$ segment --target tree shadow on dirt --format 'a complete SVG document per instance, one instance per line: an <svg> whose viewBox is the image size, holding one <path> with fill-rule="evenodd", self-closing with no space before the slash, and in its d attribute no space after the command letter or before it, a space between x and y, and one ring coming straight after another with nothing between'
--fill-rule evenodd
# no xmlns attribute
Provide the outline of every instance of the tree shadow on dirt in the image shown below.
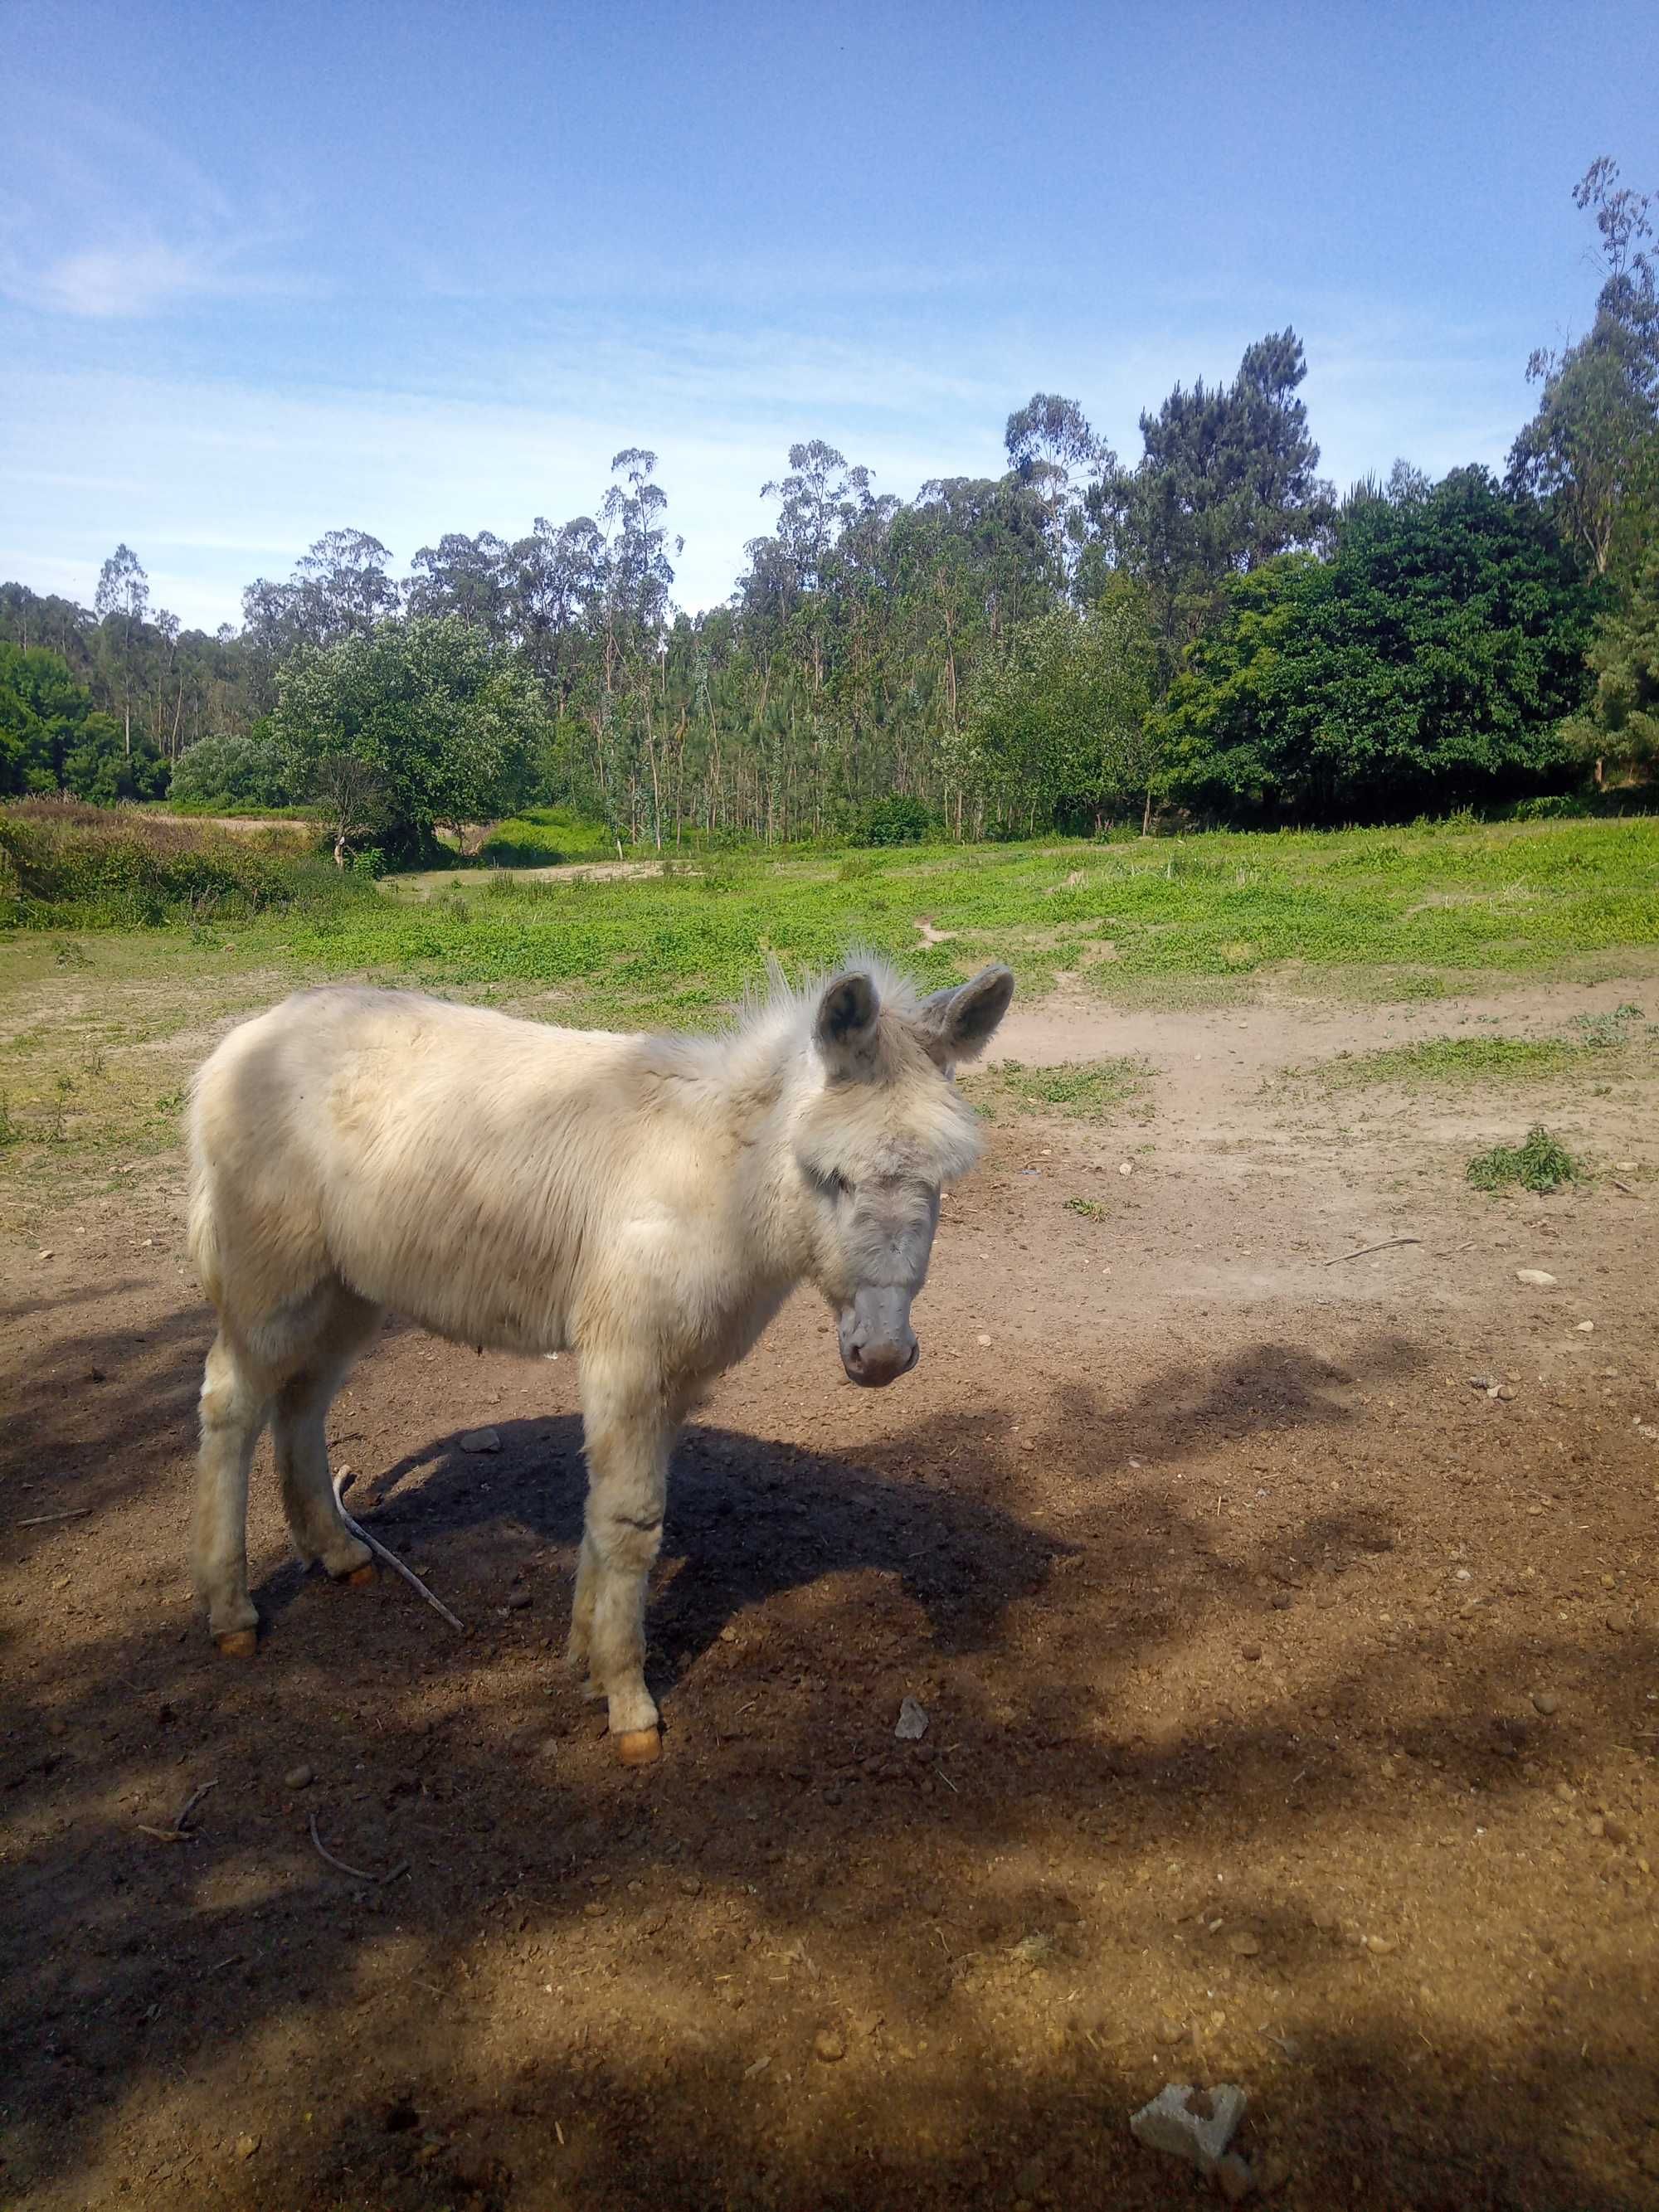
<svg viewBox="0 0 1659 2212"><path fill-rule="evenodd" d="M1409 1957L1381 1965L1316 1905L1255 1876L1256 1856L1348 1820L1368 1725L1436 1768L1425 1789L1514 1796L1607 1749L1653 1647L1638 1632L1554 1649L1582 1684L1574 1718L1525 1774L1516 1740L1401 1687L1407 1655L1350 1644L1319 1684L1333 1728L1316 1729L1298 1687L1160 1733L1129 1711L1132 1686L1193 1645L1286 1548L1283 1536L1218 1549L1212 1502L1171 1487L1224 1417L1231 1434L1340 1432L1348 1389L1410 1379L1411 1348L1381 1340L1346 1376L1279 1345L1163 1375L1128 1404L1068 1384L1037 1430L1039 1449L1078 1475L1083 1504L1059 1534L1018 1510L1030 1455L1000 1416L958 1419L947 1484L916 1480L940 1443L933 1421L844 1458L714 1429L695 1430L678 1456L653 1635L658 1675L675 1686L667 1758L649 1777L623 1776L556 1663L583 1484L574 1421L502 1422L496 1455L442 1440L400 1461L354 1502L400 1553L438 1555L443 1589L474 1632L457 1639L398 1587L350 1594L285 1571L259 1593L282 1615L251 1668L219 1662L180 1602L76 1626L15 1664L0 1814L13 1905L0 1957L9 2192L84 2202L124 2173L123 2131L150 2146L133 2188L155 2203L504 2207L566 2203L757 2206L1185 2201L1192 2184L1127 2142L1125 2116L1168 2076L1242 2071L1258 2087L1255 2149L1270 2155L1274 2122L1294 2167L1285 2202L1323 2207L1361 2176L1375 2203L1608 2212L1644 2200L1607 2145L1653 2090L1652 2054L1619 2043L1609 1984L1543 1952L1503 2037L1462 2034L1414 2003ZM83 1359L113 1378L94 1407L121 1460L94 1464L85 1394L31 1389L27 1452L70 1467L65 1498L115 1510L177 1480L202 1334L193 1314L150 1329L143 1356L87 1334L52 1349L60 1375ZM1126 2037L1098 1985L1152 1943L1196 1959L1237 2019L1254 2021L1269 1969L1300 1993L1293 2064L1256 2035L1158 2049L1150 2021ZM1360 1576L1391 1540L1385 1499L1334 1503L1322 1482L1290 1547L1301 1577ZM1229 1923L1256 1929L1263 1966L1232 1959L1147 1871L1192 1855L1195 1826L1237 1869ZM896 1691L939 1680L929 1741L894 1741ZM1489 1674L1529 1675L1540 1643L1492 1625L1482 1658ZM207 1780L190 1841L162 1839L179 1808ZM313 1847L311 1820L337 1856L392 1883L343 1875ZM1019 1870L1038 1837L1053 1873ZM814 2055L827 2027L847 2057Z"/></svg>

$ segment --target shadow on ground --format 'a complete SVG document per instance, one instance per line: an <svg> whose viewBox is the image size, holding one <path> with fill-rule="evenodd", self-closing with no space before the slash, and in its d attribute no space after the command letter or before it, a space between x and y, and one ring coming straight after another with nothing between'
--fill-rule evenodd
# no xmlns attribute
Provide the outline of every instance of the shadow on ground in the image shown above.
<svg viewBox="0 0 1659 2212"><path fill-rule="evenodd" d="M1195 1818L1224 1840L1277 1974L1307 1994L1296 2067L1274 2092L1292 2169L1283 2202L1609 2211L1652 2199L1607 2176L1603 2120L1655 2106L1655 2058L1607 2027L1563 2043L1559 2013L1620 2014L1564 1969L1519 1994L1503 2035L1424 2030L1404 1977L1358 1973L1345 1934L1252 1887L1255 1856L1347 1817L1354 1771L1289 1692L1169 1739L1118 1717L1123 1692L1248 1595L1267 1559L1219 1549L1206 1506L1161 1478L1224 1437L1330 1431L1354 1418L1346 1390L1411 1382L1411 1347L1384 1339L1345 1372L1280 1345L1158 1377L1133 1404L1082 1384L1060 1389L1040 1430L1045 1453L1071 1455L1085 1502L1060 1532L1024 1510L1025 1461L999 1419L957 1421L948 1480L913 1477L940 1455L937 1419L846 1459L710 1427L695 1431L678 1459L653 1628L653 1673L671 1695L669 1755L648 1777L623 1775L557 1663L582 1488L574 1421L506 1422L486 1459L437 1437L354 1501L400 1553L430 1561L472 1632L457 1639L397 1586L351 1594L279 1568L257 1592L270 1633L252 1667L226 1667L174 1597L123 1589L123 1532L175 1517L203 1328L183 1312L131 1339L66 1334L18 1387L14 1463L53 1474L31 1498L94 1507L104 1587L50 1637L30 1638L42 1598L22 1530L7 1571L8 1736L0 1808L9 1906L0 1948L0 2056L8 2197L256 2206L825 2205L1185 2202L1189 2183L1128 2144L1124 2118L1166 2075L1205 2065L1203 2041L1166 2054L1114 2021L1079 1949L1079 1855L1089 1863L1092 1944L1128 1959L1170 1936L1146 1869L1191 1848ZM1487 1714L1396 1709L1391 1724L1495 1805L1522 1790L1513 1741ZM1593 1759L1652 1644L1634 1632L1564 1654L1604 1695L1583 1697L1571 1755ZM1394 1541L1386 1499L1306 1511L1295 1553L1339 1577ZM1354 1650L1322 1688L1339 1716L1389 1706L1392 1660ZM949 1723L918 1747L891 1738L898 1689L948 1679ZM1052 1838L1052 1880L1000 1870L1036 1837ZM1004 2008L1037 1988L1042 2031L1011 2039ZM153 1836L206 1781L187 1841ZM336 1854L385 1881L341 1875L313 1848L311 1819ZM1534 1665L1492 1628L1487 1670ZM847 2057L813 2055L828 2020ZM1112 1444L1134 1434L1138 1471Z"/></svg>

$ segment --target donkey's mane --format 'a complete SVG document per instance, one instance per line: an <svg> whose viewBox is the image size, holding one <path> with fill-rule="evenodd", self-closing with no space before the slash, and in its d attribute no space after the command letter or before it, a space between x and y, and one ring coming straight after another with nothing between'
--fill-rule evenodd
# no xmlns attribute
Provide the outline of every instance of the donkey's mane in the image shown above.
<svg viewBox="0 0 1659 2212"><path fill-rule="evenodd" d="M856 974L866 975L874 985L884 1015L900 1024L913 1022L920 1011L921 995L913 979L882 957L854 948L836 966L810 971L793 983L775 956L769 956L765 983L750 988L727 1033L737 1038L759 1034L770 1037L798 1030L804 1042L812 1032L823 994L829 982L837 976Z"/></svg>
<svg viewBox="0 0 1659 2212"><path fill-rule="evenodd" d="M811 1048L823 989L834 977L856 973L870 976L880 1000L880 1036L886 1064L902 1059L921 1060L922 1052L908 1034L921 1008L921 996L912 979L880 956L852 951L843 963L790 980L775 956L769 958L765 978L751 986L726 1024L710 1032L662 1032L644 1040L653 1063L664 1074L709 1080L722 1088L762 1084L784 1063Z"/></svg>

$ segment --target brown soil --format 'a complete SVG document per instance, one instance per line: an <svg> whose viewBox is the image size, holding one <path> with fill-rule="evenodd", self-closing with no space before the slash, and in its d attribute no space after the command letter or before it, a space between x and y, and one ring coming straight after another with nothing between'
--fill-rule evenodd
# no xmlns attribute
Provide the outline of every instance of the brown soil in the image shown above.
<svg viewBox="0 0 1659 2212"><path fill-rule="evenodd" d="M843 1385L824 1316L803 1297L715 1395L679 1453L651 1629L668 1731L659 1766L623 1772L559 1663L582 1492L573 1364L479 1357L394 1328L336 1407L335 1457L359 1470L352 1502L469 1624L459 1638L398 1583L338 1590L292 1566L267 1475L257 1483L251 1552L266 1633L252 1662L215 1657L182 1579L192 1401L207 1322L183 1263L177 1160L142 1164L120 1197L84 1200L0 1265L6 1741L0 1776L0 2199L14 2205L320 2208L1168 2206L1201 2194L1184 2169L1130 2139L1127 2115L1169 2080L1243 2084L1251 2101L1238 2142L1273 2203L1292 2206L1648 2208L1659 2202L1655 1880L1659 1848L1659 1357L1653 1086L1337 1096L1267 1079L1343 1048L1445 1031L1481 1008L1348 1011L1270 1002L1248 1011L1111 1018L1060 1005L1022 1019L1006 1048L1028 1061L1131 1049L1154 1065L1151 1119L1000 1125L987 1169L946 1206L917 1375L884 1395ZM1539 1119L1605 1164L1594 1185L1549 1199L1486 1200L1462 1182L1468 1154ZM1504 1027L1551 1026L1629 994L1618 983L1507 995ZM920 1744L894 1739L903 1696L931 1716ZM460 1433L489 1425L501 1450L463 1453ZM164 1833L204 1784L183 1841ZM1422 1241L1325 1263L1395 1235Z"/></svg>

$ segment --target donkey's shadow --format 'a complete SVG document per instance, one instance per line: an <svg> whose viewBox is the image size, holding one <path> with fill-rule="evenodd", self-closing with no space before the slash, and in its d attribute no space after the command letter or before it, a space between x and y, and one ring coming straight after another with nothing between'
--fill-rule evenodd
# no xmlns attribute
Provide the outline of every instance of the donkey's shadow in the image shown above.
<svg viewBox="0 0 1659 2212"><path fill-rule="evenodd" d="M905 1594L927 1610L935 1644L943 1650L975 1649L991 1639L1006 1604L1039 1588L1057 1559L1079 1548L961 1489L932 1487L908 1471L902 1437L875 1448L863 1464L738 1432L693 1425L678 1444L671 1468L662 1559L648 1609L648 1632L656 1667L676 1680L742 1608L835 1574L868 1569L897 1574ZM401 1555L417 1558L455 1537L509 1522L529 1530L544 1546L564 1549L574 1569L586 1488L580 1418L567 1416L498 1423L498 1452L465 1452L453 1434L413 1451L348 1499L354 1514ZM969 1420L957 1438L970 1463L991 1438ZM281 1606L292 1590L266 1586L265 1601Z"/></svg>

